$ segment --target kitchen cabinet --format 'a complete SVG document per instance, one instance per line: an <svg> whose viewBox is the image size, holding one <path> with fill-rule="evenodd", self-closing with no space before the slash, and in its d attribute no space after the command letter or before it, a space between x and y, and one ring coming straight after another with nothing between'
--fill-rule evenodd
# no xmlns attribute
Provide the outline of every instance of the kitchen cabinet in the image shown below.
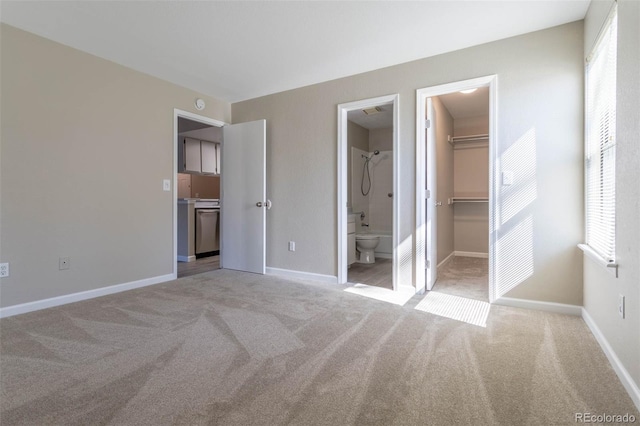
<svg viewBox="0 0 640 426"><path fill-rule="evenodd" d="M201 169L202 173L215 174L219 174L219 144L217 143L206 141L201 141Z"/></svg>
<svg viewBox="0 0 640 426"><path fill-rule="evenodd" d="M189 138L185 138L183 150L184 150L184 172L201 172L201 142L198 140Z"/></svg>
<svg viewBox="0 0 640 426"><path fill-rule="evenodd" d="M191 174L187 174L179 173L178 176L178 199L188 198L192 198L191 193Z"/></svg>
<svg viewBox="0 0 640 426"><path fill-rule="evenodd" d="M220 175L220 144L216 142L207 141L186 137L183 139L178 151L179 157L179 172L184 173Z"/></svg>

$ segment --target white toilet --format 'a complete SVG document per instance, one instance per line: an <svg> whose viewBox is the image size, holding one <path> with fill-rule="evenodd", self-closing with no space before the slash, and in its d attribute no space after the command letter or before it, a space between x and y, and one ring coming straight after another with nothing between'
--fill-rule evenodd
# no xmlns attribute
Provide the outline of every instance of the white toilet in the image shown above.
<svg viewBox="0 0 640 426"><path fill-rule="evenodd" d="M358 262L363 263L370 264L375 263L375 259L374 250L378 246L379 240L379 236L375 235L360 234L356 234L356 247L359 254Z"/></svg>

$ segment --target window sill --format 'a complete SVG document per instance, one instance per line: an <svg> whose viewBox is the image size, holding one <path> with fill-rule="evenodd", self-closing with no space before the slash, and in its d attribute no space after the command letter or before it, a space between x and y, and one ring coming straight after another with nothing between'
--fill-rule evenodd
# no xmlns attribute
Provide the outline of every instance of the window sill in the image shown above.
<svg viewBox="0 0 640 426"><path fill-rule="evenodd" d="M580 248L584 253L598 264L607 269L610 273L614 274L617 279L618 277L618 264L614 262L609 262L592 249L591 247L586 244L578 244L578 248Z"/></svg>

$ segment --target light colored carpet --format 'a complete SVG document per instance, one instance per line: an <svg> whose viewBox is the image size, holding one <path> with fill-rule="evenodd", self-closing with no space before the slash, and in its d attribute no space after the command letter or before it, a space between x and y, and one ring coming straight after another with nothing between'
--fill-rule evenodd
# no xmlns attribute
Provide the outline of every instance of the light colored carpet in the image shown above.
<svg viewBox="0 0 640 426"><path fill-rule="evenodd" d="M581 412L639 415L596 342L580 318L497 306L492 306L486 329L413 309L424 296L416 296L402 307L343 292L341 287L223 270L219 270L158 285L0 320L0 425L210 425L348 425L352 424L395 425L533 425L574 424L574 413Z"/></svg>
<svg viewBox="0 0 640 426"><path fill-rule="evenodd" d="M484 258L462 257L456 256L441 268L438 269L438 276L432 290L452 295L464 297L489 302L488 285L488 259Z"/></svg>

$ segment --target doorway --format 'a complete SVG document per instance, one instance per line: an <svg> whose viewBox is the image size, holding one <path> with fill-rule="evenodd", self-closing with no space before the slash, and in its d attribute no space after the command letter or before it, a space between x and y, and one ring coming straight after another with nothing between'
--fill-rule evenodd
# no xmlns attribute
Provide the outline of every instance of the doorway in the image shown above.
<svg viewBox="0 0 640 426"><path fill-rule="evenodd" d="M219 269L220 265L220 210L219 206L220 192L220 145L222 141L222 127L224 123L205 117L183 111L175 110L174 115L174 229L174 271L176 278L180 278ZM183 150L186 138L190 144L197 144L196 153L206 152L212 160L207 162L196 161L192 158L185 158L188 154ZM205 173L186 163L197 163L198 168L206 166ZM204 151L200 145L206 143Z"/></svg>
<svg viewBox="0 0 640 426"><path fill-rule="evenodd" d="M214 167L215 173L220 176L219 221L219 268L262 274L266 271L266 211L271 208L272 202L266 198L266 119L229 125L220 121L174 108L174 169L173 176L174 190L173 194L174 278L178 275L177 266L179 245L178 232L179 217L178 210L178 159L184 154L185 163L190 161L185 139L183 154L179 150L179 119L187 119L198 124L222 130L222 137L217 146L205 144L201 140L191 141L192 145L196 147L192 153L191 161L199 162L208 174ZM205 151L211 155L203 162L201 155ZM207 205L202 207L214 211L216 205ZM188 248L195 247L195 236L193 245L187 240ZM187 213L186 217L190 218L191 214ZM200 142L199 150L196 142ZM191 235L191 228L187 235Z"/></svg>
<svg viewBox="0 0 640 426"><path fill-rule="evenodd" d="M467 275L484 277L466 289L474 298L490 302L494 301L495 235L493 228L496 200L494 169L496 130L496 76L489 76L417 90L416 201L416 287L422 290L432 290L438 281L443 288ZM442 279L437 278L440 270Z"/></svg>
<svg viewBox="0 0 640 426"><path fill-rule="evenodd" d="M340 284L354 283L377 286L393 290L398 288L398 263L397 259L398 215L398 98L397 94L338 105L338 112L338 280Z"/></svg>

